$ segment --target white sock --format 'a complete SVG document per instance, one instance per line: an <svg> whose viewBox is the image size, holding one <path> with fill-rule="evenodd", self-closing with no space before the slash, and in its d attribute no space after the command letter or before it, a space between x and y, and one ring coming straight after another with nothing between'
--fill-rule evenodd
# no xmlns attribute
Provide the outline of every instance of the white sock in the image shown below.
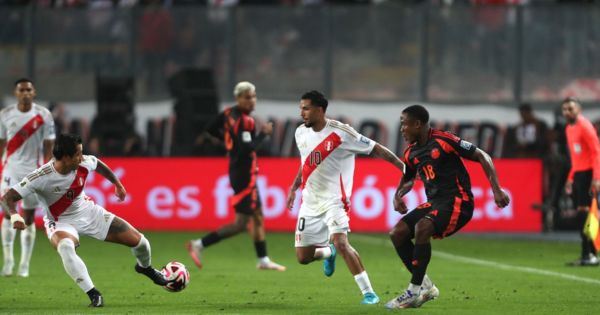
<svg viewBox="0 0 600 315"><path fill-rule="evenodd" d="M366 270L354 276L354 278L360 290L363 295L367 293L374 293L373 289L370 282L370 281L367 273Z"/></svg>
<svg viewBox="0 0 600 315"><path fill-rule="evenodd" d="M433 285L433 283L430 278L426 275L425 275L421 286L422 288L427 289L431 288Z"/></svg>
<svg viewBox="0 0 600 315"><path fill-rule="evenodd" d="M70 238L65 238L60 240L57 247L57 250L62 259L65 270L67 273L84 292L87 292L93 288L95 288L90 277L87 269L84 263L78 255L76 255L74 242Z"/></svg>
<svg viewBox="0 0 600 315"><path fill-rule="evenodd" d="M145 268L150 266L151 264L151 248L149 243L147 239L146 239L143 234L141 238L137 246L136 246L131 249L133 254L136 258L138 265Z"/></svg>
<svg viewBox="0 0 600 315"><path fill-rule="evenodd" d="M13 228L9 219L4 218L0 229L1 229L2 242L4 262L5 265L10 265L14 264L13 247L16 230Z"/></svg>
<svg viewBox="0 0 600 315"><path fill-rule="evenodd" d="M192 241L193 245L199 249L197 250L201 250L205 247L204 246L202 242L202 239L197 239Z"/></svg>
<svg viewBox="0 0 600 315"><path fill-rule="evenodd" d="M418 285L410 283L408 287L408 290L414 295L419 295L420 293L420 291L421 285Z"/></svg>
<svg viewBox="0 0 600 315"><path fill-rule="evenodd" d="M332 254L331 248L328 246L324 247L320 247L315 249L315 253L314 256L315 260L320 260L329 258Z"/></svg>
<svg viewBox="0 0 600 315"><path fill-rule="evenodd" d="M35 223L33 223L24 229L26 230L21 231L21 259L20 266L29 266L32 254L35 241L36 231Z"/></svg>
<svg viewBox="0 0 600 315"><path fill-rule="evenodd" d="M258 260L260 264L267 264L271 262L269 257L267 256L265 256L258 259Z"/></svg>

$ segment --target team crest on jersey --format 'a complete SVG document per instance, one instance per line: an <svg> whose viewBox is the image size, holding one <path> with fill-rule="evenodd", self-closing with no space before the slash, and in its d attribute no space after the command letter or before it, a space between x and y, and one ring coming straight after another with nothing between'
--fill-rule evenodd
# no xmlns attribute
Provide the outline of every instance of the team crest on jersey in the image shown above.
<svg viewBox="0 0 600 315"><path fill-rule="evenodd" d="M440 151L436 148L434 148L431 152L431 157L434 159L438 159L440 156Z"/></svg>
<svg viewBox="0 0 600 315"><path fill-rule="evenodd" d="M69 200L73 200L75 196L75 192L71 189L69 189L66 194L66 196Z"/></svg>
<svg viewBox="0 0 600 315"><path fill-rule="evenodd" d="M418 164L421 162L415 157L413 160L413 164L417 165Z"/></svg>
<svg viewBox="0 0 600 315"><path fill-rule="evenodd" d="M331 151L333 148L333 141L326 141L325 143L325 147L326 151Z"/></svg>
<svg viewBox="0 0 600 315"><path fill-rule="evenodd" d="M37 120L34 120L33 123L33 129L37 129L38 125L38 124Z"/></svg>
<svg viewBox="0 0 600 315"><path fill-rule="evenodd" d="M79 186L83 186L84 184L84 180L81 176L80 178L79 176L78 181Z"/></svg>

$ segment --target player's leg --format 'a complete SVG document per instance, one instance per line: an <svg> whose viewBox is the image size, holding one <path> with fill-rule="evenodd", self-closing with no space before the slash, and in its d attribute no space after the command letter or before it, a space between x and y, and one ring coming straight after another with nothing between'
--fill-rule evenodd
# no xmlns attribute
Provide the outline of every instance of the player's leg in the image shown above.
<svg viewBox="0 0 600 315"><path fill-rule="evenodd" d="M3 251L3 261L2 276L10 276L13 274L14 262L14 252L13 254L14 241L16 234L16 229L13 228L9 216L4 212L3 219L1 227L2 245Z"/></svg>
<svg viewBox="0 0 600 315"><path fill-rule="evenodd" d="M301 264L305 265L317 260L331 260L335 263L335 247L329 244L329 235L327 226L324 221L325 214L314 217L310 216L306 216L300 213L297 222L295 234L295 244L297 261Z"/></svg>
<svg viewBox="0 0 600 315"><path fill-rule="evenodd" d="M187 242L186 246L189 253L197 267L200 268L204 267L201 261L201 254L204 249L217 243L222 240L238 234L246 230L251 217L251 214L237 212L233 223L225 225L217 230L210 233L199 239L192 240Z"/></svg>
<svg viewBox="0 0 600 315"><path fill-rule="evenodd" d="M34 246L36 233L36 228L34 223L35 215L35 209L38 204L37 198L34 194L24 199L22 204L24 209L23 212L23 216L26 226L25 230L21 231L21 257L18 272L18 276L25 277L29 277L29 268Z"/></svg>
<svg viewBox="0 0 600 315"><path fill-rule="evenodd" d="M332 241L336 250L343 258L349 270L353 276L363 296L362 304L375 304L379 303L379 298L375 293L370 282L370 280L359 255L357 251L352 247L348 241L347 232L347 228L345 232L340 232L338 229L331 234Z"/></svg>
<svg viewBox="0 0 600 315"><path fill-rule="evenodd" d="M261 207L257 207L254 212L252 216L252 236L257 257L258 260L257 265L258 270L268 270L285 271L286 267L278 264L270 260L269 256L267 254L267 250L265 237L266 235L264 227L264 219Z"/></svg>
<svg viewBox="0 0 600 315"><path fill-rule="evenodd" d="M414 237L415 226L419 220L425 216L431 209L431 203L423 203L403 217L394 227L390 232L390 238L398 256L400 257L407 270L412 273L412 263L414 251L414 243L411 241Z"/></svg>
<svg viewBox="0 0 600 315"><path fill-rule="evenodd" d="M143 274L152 280L155 284L163 286L169 282L161 272L152 267L151 262L151 247L149 241L136 229L124 220L116 216L113 216L114 218L110 224L108 231L104 240L110 242L121 244L130 247L133 254L137 262L135 266L136 272Z"/></svg>
<svg viewBox="0 0 600 315"><path fill-rule="evenodd" d="M2 276L10 276L13 274L14 262L14 240L16 236L16 229L14 229L10 221L10 217L7 211L3 211L3 218L2 223L0 227L0 232L2 241L3 261ZM0 190L3 194L7 192L10 187L11 181L11 175L4 169L0 183Z"/></svg>
<svg viewBox="0 0 600 315"><path fill-rule="evenodd" d="M79 246L78 233L76 229L69 224L61 222L56 222L45 219L45 225L46 231L51 243L61 258L65 271L73 280L88 296L91 302L89 307L102 307L104 303L102 295L95 287L92 281L85 264L77 254L75 249Z"/></svg>
<svg viewBox="0 0 600 315"><path fill-rule="evenodd" d="M576 172L573 181L573 186L572 197L574 205L577 210L576 217L576 222L580 232L581 243L581 251L580 258L572 262L566 264L570 266L598 266L599 263L596 254L595 248L592 242L583 232L583 228L585 224L592 200L589 192L592 180L592 171L584 171L582 172Z"/></svg>

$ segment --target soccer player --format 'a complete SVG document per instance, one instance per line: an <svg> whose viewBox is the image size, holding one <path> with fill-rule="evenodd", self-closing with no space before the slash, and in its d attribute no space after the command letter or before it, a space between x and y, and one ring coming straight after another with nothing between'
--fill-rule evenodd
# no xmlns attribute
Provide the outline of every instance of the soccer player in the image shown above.
<svg viewBox="0 0 600 315"><path fill-rule="evenodd" d="M186 244L187 250L198 268L202 268L201 254L206 248L246 230L249 222L253 222L253 237L256 254L258 259L257 266L258 270L268 270L285 271L286 267L271 261L267 254L261 202L256 182L258 174L256 151L263 143L266 137L272 133L272 123L263 125L259 134L256 136L256 128L254 119L250 115L256 105L256 88L252 83L244 81L238 83L234 89L234 95L238 104L223 111L207 128L208 136L223 139L229 156L229 175L230 183L234 191L231 201L236 213L234 222L224 226L199 239L191 240Z"/></svg>
<svg viewBox="0 0 600 315"><path fill-rule="evenodd" d="M403 171L404 165L398 157L385 147L358 133L350 126L331 119L327 119L325 115L328 105L327 99L319 91L310 91L301 96L300 111L304 123L296 129L295 138L301 157L301 165L287 198L287 205L290 210L294 203L296 190L302 187L302 202L299 212L295 235L296 258L300 264L308 264L317 260L324 260L324 274L329 277L334 273L337 253L341 254L363 295L362 304L377 304L379 300L371 285L369 278L358 253L349 243L347 234L350 230L348 214L352 189L355 160L355 154L368 154L382 158Z"/></svg>
<svg viewBox="0 0 600 315"><path fill-rule="evenodd" d="M404 154L403 160L407 167L394 198L394 208L404 215L408 211L401 197L410 191L417 176L424 182L427 201L411 211L398 222L390 233L391 239L397 253L406 267L413 274L408 288L399 296L388 302L385 307L390 309L419 307L424 303L439 296L439 291L425 273L431 256L430 238L443 238L452 235L468 223L472 217L474 206L469 175L461 158L477 161L482 167L491 186L497 207L505 207L510 203L509 196L501 189L492 160L489 155L474 145L450 133L432 129L429 124L429 113L422 105L413 105L404 109L401 116L401 133L409 145ZM415 245L410 239L415 238Z"/></svg>
<svg viewBox="0 0 600 315"><path fill-rule="evenodd" d="M0 188L2 194L6 193L11 186L19 182L28 174L40 166L40 149L43 149L43 161L49 161L52 156L52 149L55 136L54 123L52 115L47 109L33 102L36 95L36 91L31 80L23 78L16 81L14 93L17 99L17 104L8 106L0 112L0 153L3 157L2 162L3 167ZM21 204L25 221L27 227L21 233L21 258L17 275L23 277L29 277L29 267L34 245L36 230L34 222L35 208L39 206L36 195L32 195L23 199ZM8 212L6 212L1 227L2 242L4 261L2 272L2 276L12 276L14 264L13 247L16 231L10 224Z"/></svg>
<svg viewBox="0 0 600 315"><path fill-rule="evenodd" d="M581 242L581 254L580 258L572 262L566 264L570 266L599 266L599 261L596 250L591 240L583 233L583 229L590 207L592 199L592 194L597 195L600 191L600 146L596 130L589 120L584 117L581 113L581 107L576 98L566 98L562 104L562 112L567 122L566 133L571 162L571 167L565 188L567 193L572 197L574 206L577 210L577 224L580 230Z"/></svg>
<svg viewBox="0 0 600 315"><path fill-rule="evenodd" d="M23 218L14 209L14 203L35 193L45 205L44 223L47 235L51 243L61 257L66 272L89 297L91 301L90 307L101 307L104 303L103 297L95 287L88 273L86 266L74 249L79 246L79 234L86 235L99 240L121 244L130 247L137 261L135 270L151 279L155 284L163 286L169 282L162 273L151 267L151 251L149 242L145 237L127 222L94 203L83 191L88 174L94 170L114 184L116 196L122 201L126 195L125 188L109 167L94 156L82 155L81 137L75 135L65 134L58 136L53 149L54 159L29 174L21 181L13 186L0 200L2 207L11 213L10 221L16 229L25 229Z"/></svg>

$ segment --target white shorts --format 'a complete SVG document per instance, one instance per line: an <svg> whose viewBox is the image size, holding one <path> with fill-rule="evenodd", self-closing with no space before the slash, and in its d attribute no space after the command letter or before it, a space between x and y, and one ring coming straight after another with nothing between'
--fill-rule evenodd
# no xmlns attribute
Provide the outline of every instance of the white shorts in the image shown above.
<svg viewBox="0 0 600 315"><path fill-rule="evenodd" d="M66 218L59 217L59 221L54 221L52 217L44 216L44 225L47 236L50 240L56 231L63 231L69 233L79 240L79 234L86 235L102 241L105 240L112 222L115 217L116 216L99 205L95 205L76 216L64 217Z"/></svg>
<svg viewBox="0 0 600 315"><path fill-rule="evenodd" d="M17 176L8 170L6 168L2 173L2 180L0 184L0 191L3 196L9 189L20 181L23 177ZM22 199L22 209L32 210L41 206L36 194L31 194Z"/></svg>
<svg viewBox="0 0 600 315"><path fill-rule="evenodd" d="M329 244L330 234L341 233L347 234L350 230L349 225L349 218L344 208L334 208L316 216L307 216L300 212L298 218L295 235L295 247L322 246L326 246Z"/></svg>

